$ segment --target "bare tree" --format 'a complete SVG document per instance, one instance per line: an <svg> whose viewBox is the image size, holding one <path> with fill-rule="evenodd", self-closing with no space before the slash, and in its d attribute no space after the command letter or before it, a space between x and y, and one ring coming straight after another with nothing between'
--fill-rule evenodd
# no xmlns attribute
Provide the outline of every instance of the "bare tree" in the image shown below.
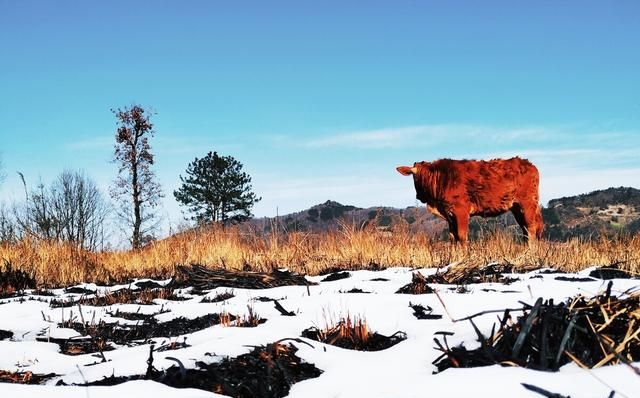
<svg viewBox="0 0 640 398"><path fill-rule="evenodd" d="M41 180L36 188L29 193L26 186L26 182L23 175L19 171L25 190L25 200L22 206L16 205L14 213L18 227L20 228L24 235L30 236L37 239L48 240L56 240L59 238L56 218L52 211L51 198L47 189Z"/></svg>
<svg viewBox="0 0 640 398"><path fill-rule="evenodd" d="M94 181L81 172L64 171L53 183L50 190L52 211L55 219L58 239L74 243L88 250L97 250L103 238L104 224L108 216L109 206Z"/></svg>
<svg viewBox="0 0 640 398"><path fill-rule="evenodd" d="M161 188L151 168L155 162L148 139L155 135L153 125L150 120L151 114L140 106L135 104L123 109L112 110L118 120L118 128L115 136L116 140L114 147L114 162L118 164L118 175L111 189L111 195L119 204L119 215L132 228L131 243L134 249L140 248L143 242L143 237L156 227L157 214L152 211L158 205L162 195Z"/></svg>
<svg viewBox="0 0 640 398"><path fill-rule="evenodd" d="M0 203L0 243L12 243L16 241L19 237L15 221L12 214L9 209L4 203Z"/></svg>
<svg viewBox="0 0 640 398"><path fill-rule="evenodd" d="M15 226L11 215L6 206L4 202L0 202L0 243L9 242L13 242L15 238ZM6 175L4 172L2 159L0 156L0 185L5 181Z"/></svg>
<svg viewBox="0 0 640 398"><path fill-rule="evenodd" d="M24 205L16 208L15 217L17 224L23 234L31 236L37 239L64 241L72 243L79 248L84 248L88 250L96 250L102 242L105 223L109 212L109 205L93 180L80 171L63 171L48 188L42 182L29 194L25 187L26 195Z"/></svg>

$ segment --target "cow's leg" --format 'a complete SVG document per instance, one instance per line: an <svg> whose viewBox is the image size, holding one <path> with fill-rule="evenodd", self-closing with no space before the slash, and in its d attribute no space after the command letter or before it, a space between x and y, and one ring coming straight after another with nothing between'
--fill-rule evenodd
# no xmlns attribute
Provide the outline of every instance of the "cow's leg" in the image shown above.
<svg viewBox="0 0 640 398"><path fill-rule="evenodd" d="M525 219L524 213L522 208L519 203L514 203L513 208L512 206L511 211L516 221L521 228L525 241L528 240L528 228Z"/></svg>
<svg viewBox="0 0 640 398"><path fill-rule="evenodd" d="M461 244L464 248L467 244L468 234L468 228L470 217L469 211L465 209L457 209L454 213L453 217L455 221L455 233L457 237L457 242Z"/></svg>
<svg viewBox="0 0 640 398"><path fill-rule="evenodd" d="M448 234L450 243L454 244L458 242L457 229L456 223L454 218L449 216L446 220L448 224L448 228L449 232Z"/></svg>
<svg viewBox="0 0 640 398"><path fill-rule="evenodd" d="M518 204L514 204L512 211L516 220L523 230L523 232L528 243L530 243L538 238L542 231L541 220L542 220L539 207L536 204L525 206Z"/></svg>
<svg viewBox="0 0 640 398"><path fill-rule="evenodd" d="M543 229L541 211L537 203L533 203L523 208L525 223L527 227L528 231L528 237L529 243L541 237Z"/></svg>

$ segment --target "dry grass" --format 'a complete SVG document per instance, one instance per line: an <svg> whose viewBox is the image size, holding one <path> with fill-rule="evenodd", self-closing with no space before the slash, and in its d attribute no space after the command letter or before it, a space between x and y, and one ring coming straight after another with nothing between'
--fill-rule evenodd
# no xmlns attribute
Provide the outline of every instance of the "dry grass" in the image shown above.
<svg viewBox="0 0 640 398"><path fill-rule="evenodd" d="M352 318L349 314L346 318L342 318L337 322L330 321L326 323L325 327L317 330L318 340L325 342L328 344L333 344L340 339L344 339L352 341L359 345L366 344L371 334L368 326L366 320L360 317L356 317Z"/></svg>
<svg viewBox="0 0 640 398"><path fill-rule="evenodd" d="M255 327L264 322L265 320L259 317L252 305L247 305L248 313L242 316L236 316L232 315L225 310L220 315L220 325L224 327Z"/></svg>
<svg viewBox="0 0 640 398"><path fill-rule="evenodd" d="M397 266L422 267L440 267L453 263L469 266L481 266L492 262L507 263L523 270L547 266L566 271L575 271L591 266L617 264L623 269L640 274L640 236L628 237L614 240L554 242L540 241L528 247L505 232L492 233L480 241L471 242L466 250L446 242L436 241L428 234L414 234L402 229L390 233L344 225L338 231L321 234L294 232L279 236L271 235L265 237L244 233L236 228L208 228L189 231L154 243L140 251L85 252L76 250L67 244L34 241L26 239L15 244L0 246L0 259L10 263L16 269L24 270L34 275L39 286L50 287L86 282L108 283L138 277L166 278L173 276L176 265L197 263L207 266L268 271L274 267L286 267L294 271L309 274L317 274L332 268L358 269Z"/></svg>

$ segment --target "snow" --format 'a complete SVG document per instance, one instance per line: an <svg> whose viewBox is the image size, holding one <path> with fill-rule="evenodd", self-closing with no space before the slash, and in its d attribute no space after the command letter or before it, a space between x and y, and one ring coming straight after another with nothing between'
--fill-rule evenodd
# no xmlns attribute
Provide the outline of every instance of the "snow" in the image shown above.
<svg viewBox="0 0 640 398"><path fill-rule="evenodd" d="M169 357L178 358L187 368L195 366L196 361L213 362L228 356L234 357L251 351L252 347L291 337L299 337L302 330L313 326L324 327L326 323L348 315L363 317L372 331L387 335L400 331L405 332L408 339L386 350L374 352L352 351L305 339L311 346L293 342L299 348L297 355L324 371L320 377L293 384L289 397L485 397L541 397L535 393L525 390L520 383L530 383L553 392L574 397L607 397L613 388L619 397L640 397L640 378L623 364L586 371L570 363L557 372L542 372L519 368L495 366L465 369L450 369L435 375L432 362L441 353L434 349L434 333L441 331L455 332L448 340L450 345L465 344L469 349L477 346L475 333L469 321L452 322L435 294L414 295L394 294L398 289L411 281L412 272L433 273L434 269L414 270L400 267L379 271L350 271L352 277L308 287L298 286L258 290L220 288L209 291L208 296L231 291L236 297L217 303L200 303L201 295L185 301L156 300L154 305L120 304L103 307L82 306L84 320L117 321L108 314L116 311L156 313L162 309L171 311L155 316L161 323L181 316L191 318L224 311L238 315L248 315L248 304L267 322L254 328L225 327L218 325L180 337L154 339L156 343L185 340L191 347L154 353L156 369L166 368L175 364ZM0 370L58 374L44 385L31 386L0 383L0 394L13 397L92 397L153 395L158 398L173 397L214 397L219 395L200 390L171 388L151 381L133 381L110 387L62 387L54 385L60 380L68 384L99 380L106 376L144 374L150 346L118 346L116 350L103 353L109 361L104 363L94 354L71 356L60 354L58 345L35 339L76 337L78 333L70 329L58 328L57 323L79 314L79 308L50 308L48 302L52 298L39 296L42 301L11 299L0 300L0 329L14 331L14 338L0 342ZM542 274L538 272L509 275L520 279L509 285L491 283L467 285L468 293L458 293L447 285L434 285L452 318L457 319L487 310L521 307L520 300L531 304L539 297L561 301L579 294L591 296L605 289L608 281L571 282L554 280L557 276L587 277L589 269L576 274ZM417 320L409 306L409 302L432 307L442 320ZM612 293L618 294L640 286L640 280L615 279ZM496 314L487 314L474 319L481 331L488 334L496 319ZM281 316L271 302L258 301L258 297L275 298L287 310L295 312L296 316ZM81 286L103 292L133 285L105 287L89 284ZM59 289L53 291L58 297L80 297ZM342 293L353 288L359 288L372 294ZM307 278L319 283L323 276ZM376 278L385 278L389 281L371 281ZM180 292L189 297L189 288Z"/></svg>

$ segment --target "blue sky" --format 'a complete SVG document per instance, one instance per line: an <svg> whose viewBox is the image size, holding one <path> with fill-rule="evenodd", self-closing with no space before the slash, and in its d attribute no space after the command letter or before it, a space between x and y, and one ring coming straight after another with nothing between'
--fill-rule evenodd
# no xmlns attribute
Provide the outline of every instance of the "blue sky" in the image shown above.
<svg viewBox="0 0 640 398"><path fill-rule="evenodd" d="M116 121L109 109L135 103L155 108L157 174L167 194L162 212L170 223L182 218L172 194L189 161L212 150L238 158L253 177L255 190L263 199L254 210L258 217L299 210L329 199L360 206L415 204L412 183L395 172L395 166L444 157L479 158L519 155L530 158L542 171L542 201L616 185L640 187L640 1L463 2L391 1L380 2L240 1L129 1L89 2L0 0L0 149L8 178L0 188L1 198L7 202L21 197L16 171L22 171L30 184L50 180L64 169L84 169L106 190L117 169L110 161Z"/></svg>

